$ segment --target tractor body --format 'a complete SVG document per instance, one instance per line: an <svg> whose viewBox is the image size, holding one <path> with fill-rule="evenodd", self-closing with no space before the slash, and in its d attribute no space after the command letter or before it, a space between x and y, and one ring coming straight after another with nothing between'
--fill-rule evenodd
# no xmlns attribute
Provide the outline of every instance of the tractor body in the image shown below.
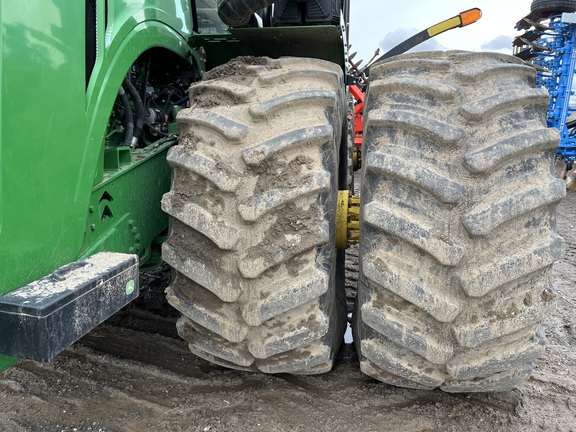
<svg viewBox="0 0 576 432"><path fill-rule="evenodd" d="M423 40L480 19L480 9L472 9L422 31L363 68L346 58L349 0L143 0L27 1L5 0L1 2L0 199L0 371L22 358L46 362L139 295L138 272L168 263L174 272L165 298L180 314L175 328L196 356L231 369L269 373L321 374L331 370L343 341L349 314L360 370L373 378L395 386L453 392L507 391L526 380L546 341L540 324L556 306L550 268L563 255L564 243L555 230L555 207L565 195L565 184L549 173L559 134L545 125L548 93L535 87L535 71L510 55L454 51L399 55ZM348 303L345 284L345 246L358 242L358 281ZM361 162L361 199L350 196L352 161ZM365 100L360 89L349 90L350 83L367 88ZM362 154L352 151L362 138Z"/></svg>

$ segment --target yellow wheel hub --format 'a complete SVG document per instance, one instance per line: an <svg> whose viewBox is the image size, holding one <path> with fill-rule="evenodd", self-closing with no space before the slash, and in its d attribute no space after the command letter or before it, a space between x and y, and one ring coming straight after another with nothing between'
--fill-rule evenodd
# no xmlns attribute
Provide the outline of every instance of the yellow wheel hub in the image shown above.
<svg viewBox="0 0 576 432"><path fill-rule="evenodd" d="M345 249L352 244L357 244L359 241L359 224L360 202L360 197L352 196L349 190L338 191L338 199L336 213L336 249Z"/></svg>

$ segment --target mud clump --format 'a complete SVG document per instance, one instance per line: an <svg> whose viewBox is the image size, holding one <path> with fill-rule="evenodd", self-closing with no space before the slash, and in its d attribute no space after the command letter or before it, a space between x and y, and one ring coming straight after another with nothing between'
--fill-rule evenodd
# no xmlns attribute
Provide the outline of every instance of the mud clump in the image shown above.
<svg viewBox="0 0 576 432"><path fill-rule="evenodd" d="M313 165L312 159L303 155L298 155L289 162L273 159L269 161L265 161L253 170L259 176L256 184L255 193L259 194L271 189L279 187L285 188L298 187L303 181L307 181L310 174L306 175L303 171L306 170L311 172ZM305 178L299 177L304 174Z"/></svg>
<svg viewBox="0 0 576 432"><path fill-rule="evenodd" d="M208 81L221 78L227 78L233 81L240 81L247 76L256 76L256 71L248 66L267 66L271 59L266 57L242 56L244 57L238 57L225 64L216 67L207 72L203 76L203 81Z"/></svg>

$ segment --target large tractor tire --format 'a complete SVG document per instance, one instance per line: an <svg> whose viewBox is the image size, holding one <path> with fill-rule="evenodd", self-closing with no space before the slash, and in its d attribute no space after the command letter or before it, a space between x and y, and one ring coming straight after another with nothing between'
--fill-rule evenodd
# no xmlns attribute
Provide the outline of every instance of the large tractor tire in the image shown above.
<svg viewBox="0 0 576 432"><path fill-rule="evenodd" d="M559 138L557 131L546 127L547 91L535 88L534 70L513 57L496 54L459 52L407 54L373 66L366 104L361 194L360 274L353 329L362 371L379 380L396 386L457 392L499 391L513 388L530 376L532 361L544 352L545 338L540 323L554 311L556 294L550 282L552 264L563 255L564 241L555 231L556 206L565 194L564 182L551 176L551 165Z"/></svg>
<svg viewBox="0 0 576 432"><path fill-rule="evenodd" d="M179 334L188 342L192 352L209 361L231 368L272 373L316 374L329 371L343 338L346 308L343 290L336 290L335 212L338 182L339 149L345 114L345 96L342 72L336 65L324 61L294 58L239 58L211 71L190 88L191 108L179 113L180 143L169 151L168 161L173 171L172 190L163 197L162 206L171 219L170 235L163 247L163 257L176 271L175 280L167 290L168 301L183 314L177 324Z"/></svg>
<svg viewBox="0 0 576 432"><path fill-rule="evenodd" d="M572 0L533 0L531 6L531 10L532 14L541 14L560 13L567 12L571 13L576 11L576 1Z"/></svg>

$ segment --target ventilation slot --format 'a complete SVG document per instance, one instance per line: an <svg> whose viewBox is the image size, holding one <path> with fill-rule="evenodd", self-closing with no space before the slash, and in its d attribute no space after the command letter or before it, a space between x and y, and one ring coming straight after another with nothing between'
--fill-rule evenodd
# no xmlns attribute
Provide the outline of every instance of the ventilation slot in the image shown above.
<svg viewBox="0 0 576 432"><path fill-rule="evenodd" d="M85 82L85 88L87 89L93 70L95 64L97 51L97 42L96 44L97 36L96 13L96 0L85 0L85 69L86 73Z"/></svg>

